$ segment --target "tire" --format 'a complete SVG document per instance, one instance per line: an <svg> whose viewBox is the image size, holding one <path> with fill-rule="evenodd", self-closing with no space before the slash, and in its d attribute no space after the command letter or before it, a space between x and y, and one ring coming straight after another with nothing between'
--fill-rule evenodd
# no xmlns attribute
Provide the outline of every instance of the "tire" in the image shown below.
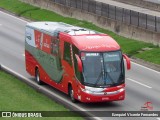
<svg viewBox="0 0 160 120"><path fill-rule="evenodd" d="M40 85L44 84L43 83L40 79L40 73L37 67L35 74L35 76L36 82Z"/></svg>
<svg viewBox="0 0 160 120"><path fill-rule="evenodd" d="M70 98L73 103L76 103L77 101L74 97L74 92L71 85L70 87L69 85L69 94Z"/></svg>

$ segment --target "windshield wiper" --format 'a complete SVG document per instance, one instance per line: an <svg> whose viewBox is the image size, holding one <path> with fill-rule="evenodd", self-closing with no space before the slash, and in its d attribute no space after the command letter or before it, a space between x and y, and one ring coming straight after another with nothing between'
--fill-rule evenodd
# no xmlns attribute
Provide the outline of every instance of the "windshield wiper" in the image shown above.
<svg viewBox="0 0 160 120"><path fill-rule="evenodd" d="M108 76L110 80L113 84L114 86L116 84L112 78L108 73L109 72L105 72L106 74L106 79L107 77Z"/></svg>
<svg viewBox="0 0 160 120"><path fill-rule="evenodd" d="M103 71L102 70L98 77L95 83L95 87L96 86L100 79L103 74L102 75Z"/></svg>

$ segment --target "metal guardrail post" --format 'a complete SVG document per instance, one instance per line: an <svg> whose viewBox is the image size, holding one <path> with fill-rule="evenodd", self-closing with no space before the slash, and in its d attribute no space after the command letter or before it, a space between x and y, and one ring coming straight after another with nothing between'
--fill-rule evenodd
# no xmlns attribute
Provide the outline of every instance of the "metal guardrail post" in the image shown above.
<svg viewBox="0 0 160 120"><path fill-rule="evenodd" d="M146 30L148 28L147 25L148 19L147 21L148 17L147 19L147 13L146 16Z"/></svg>
<svg viewBox="0 0 160 120"><path fill-rule="evenodd" d="M102 8L103 4L101 4L100 14L102 17Z"/></svg>
<svg viewBox="0 0 160 120"><path fill-rule="evenodd" d="M139 11L138 14L138 25L137 25L139 28L139 18L140 20Z"/></svg>
<svg viewBox="0 0 160 120"><path fill-rule="evenodd" d="M122 23L124 20L123 21L124 14L124 7L122 10Z"/></svg>
<svg viewBox="0 0 160 120"><path fill-rule="evenodd" d="M78 0L76 0L76 4L75 2L76 5L76 8L78 8Z"/></svg>
<svg viewBox="0 0 160 120"><path fill-rule="evenodd" d="M155 15L155 30L157 33L157 17Z"/></svg>
<svg viewBox="0 0 160 120"><path fill-rule="evenodd" d="M65 0L65 6L67 6L67 2L66 1L68 0Z"/></svg>
<svg viewBox="0 0 160 120"><path fill-rule="evenodd" d="M89 12L89 0L87 0L88 2L88 7L87 11Z"/></svg>
<svg viewBox="0 0 160 120"><path fill-rule="evenodd" d="M69 7L71 7L71 0L70 0Z"/></svg>
<svg viewBox="0 0 160 120"><path fill-rule="evenodd" d="M108 19L109 17L109 13L110 15L109 9L110 11L109 7L110 8L108 3Z"/></svg>
<svg viewBox="0 0 160 120"><path fill-rule="evenodd" d="M116 5L115 7L115 21L116 19Z"/></svg>
<svg viewBox="0 0 160 120"><path fill-rule="evenodd" d="M101 15L103 15L104 4L102 2L101 9Z"/></svg>
<svg viewBox="0 0 160 120"><path fill-rule="evenodd" d="M83 0L81 0L81 11L83 8Z"/></svg>
<svg viewBox="0 0 160 120"><path fill-rule="evenodd" d="M132 19L131 16L131 9L130 12L130 26L132 22L131 19Z"/></svg>

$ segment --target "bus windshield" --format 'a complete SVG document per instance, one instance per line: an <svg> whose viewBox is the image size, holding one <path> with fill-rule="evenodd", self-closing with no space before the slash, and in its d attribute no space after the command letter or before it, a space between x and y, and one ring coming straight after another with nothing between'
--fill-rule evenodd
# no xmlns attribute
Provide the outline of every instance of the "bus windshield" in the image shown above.
<svg viewBox="0 0 160 120"><path fill-rule="evenodd" d="M116 86L124 83L124 65L122 57L122 55L121 51L115 51L113 52L105 52L101 53L95 52L97 53L89 52L81 52L81 58L83 65L83 73L82 71L83 77L84 82L83 80L84 85L91 86L100 87L104 87L109 86L107 87Z"/></svg>

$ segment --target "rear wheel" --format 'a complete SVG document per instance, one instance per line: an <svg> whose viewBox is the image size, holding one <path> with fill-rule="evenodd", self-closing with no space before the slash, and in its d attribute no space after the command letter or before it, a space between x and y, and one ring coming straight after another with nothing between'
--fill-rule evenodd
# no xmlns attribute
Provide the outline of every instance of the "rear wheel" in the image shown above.
<svg viewBox="0 0 160 120"><path fill-rule="evenodd" d="M40 80L40 73L37 67L35 74L35 76L36 82L40 85L44 83Z"/></svg>
<svg viewBox="0 0 160 120"><path fill-rule="evenodd" d="M74 98L74 92L71 85L70 87L69 85L69 95L71 99L71 100L74 104L77 100Z"/></svg>

